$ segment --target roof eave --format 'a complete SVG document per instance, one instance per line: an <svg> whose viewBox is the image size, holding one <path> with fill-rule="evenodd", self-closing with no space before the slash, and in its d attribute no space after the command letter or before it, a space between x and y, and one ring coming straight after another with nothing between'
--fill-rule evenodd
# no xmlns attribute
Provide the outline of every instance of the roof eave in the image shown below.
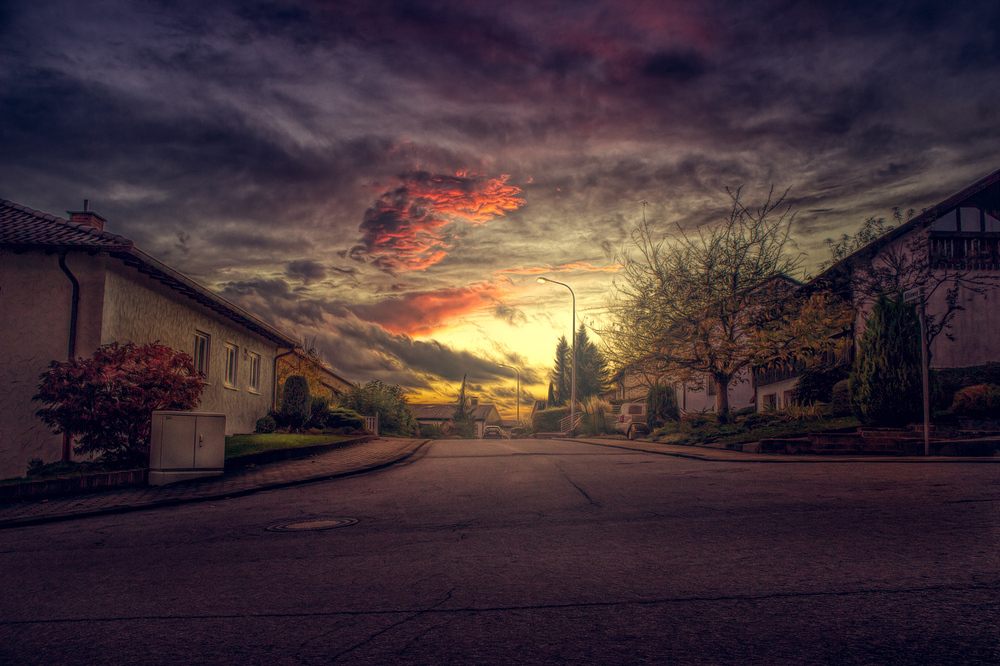
<svg viewBox="0 0 1000 666"><path fill-rule="evenodd" d="M926 209L912 219L887 233L832 265L810 280L808 284L813 284L823 279L832 277L835 271L845 271L851 263L873 256L881 248L916 228L926 227L941 216L942 212L958 206L962 201L975 195L988 187L1000 182L1000 168L942 201Z"/></svg>

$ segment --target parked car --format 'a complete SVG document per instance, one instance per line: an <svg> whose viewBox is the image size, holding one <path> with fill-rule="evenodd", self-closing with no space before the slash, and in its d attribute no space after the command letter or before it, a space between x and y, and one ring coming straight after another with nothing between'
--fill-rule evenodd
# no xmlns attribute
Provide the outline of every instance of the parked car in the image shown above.
<svg viewBox="0 0 1000 666"><path fill-rule="evenodd" d="M618 418L615 424L615 431L625 434L629 441L648 434L652 431L648 424L647 405L643 402L631 402L622 404L619 410Z"/></svg>
<svg viewBox="0 0 1000 666"><path fill-rule="evenodd" d="M509 439L509 436L498 426L489 425L484 427L483 439Z"/></svg>

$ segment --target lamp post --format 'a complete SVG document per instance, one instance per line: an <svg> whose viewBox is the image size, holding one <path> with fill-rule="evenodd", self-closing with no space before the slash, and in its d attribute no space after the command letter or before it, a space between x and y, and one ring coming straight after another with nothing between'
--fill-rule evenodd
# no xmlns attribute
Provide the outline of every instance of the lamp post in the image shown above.
<svg viewBox="0 0 1000 666"><path fill-rule="evenodd" d="M515 367L502 364L499 366L510 369L514 369L516 374L517 379L516 400L516 409L517 419L518 425L520 425L519 410L520 399L519 380L519 370Z"/></svg>
<svg viewBox="0 0 1000 666"><path fill-rule="evenodd" d="M571 325L572 341L572 365L571 396L570 432L572 432L575 420L576 386L576 355L575 332L576 328L575 323L575 294L569 285L544 277L537 277L537 283L542 284L547 282L552 283L566 287L570 292L572 296L572 321Z"/></svg>

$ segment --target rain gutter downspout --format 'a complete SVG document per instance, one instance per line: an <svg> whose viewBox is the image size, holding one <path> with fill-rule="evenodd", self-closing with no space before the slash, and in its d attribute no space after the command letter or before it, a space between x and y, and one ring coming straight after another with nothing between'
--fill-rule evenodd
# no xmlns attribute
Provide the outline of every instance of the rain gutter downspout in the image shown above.
<svg viewBox="0 0 1000 666"><path fill-rule="evenodd" d="M272 403L271 410L274 411L277 409L276 400L277 402L277 392L278 380L277 369L278 359L291 354L294 352L294 347L287 351L277 355L274 357L272 379Z"/></svg>
<svg viewBox="0 0 1000 666"><path fill-rule="evenodd" d="M80 291L79 282L68 268L65 262L68 251L64 249L59 254L59 267L69 279L72 285L72 292L67 356L70 363L76 358L76 344ZM71 448L71 434L67 432L63 434L62 459L65 463L70 460Z"/></svg>

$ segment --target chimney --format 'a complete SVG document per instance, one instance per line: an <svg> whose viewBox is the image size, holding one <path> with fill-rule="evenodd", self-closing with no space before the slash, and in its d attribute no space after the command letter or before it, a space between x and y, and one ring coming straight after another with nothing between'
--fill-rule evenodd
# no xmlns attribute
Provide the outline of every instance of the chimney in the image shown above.
<svg viewBox="0 0 1000 666"><path fill-rule="evenodd" d="M478 397L476 396L472 396L469 398L470 402L470 406L474 408L478 406Z"/></svg>
<svg viewBox="0 0 1000 666"><path fill-rule="evenodd" d="M103 232L106 219L95 213L89 210L89 200L85 199L82 211L66 211L70 217L69 222L87 225Z"/></svg>

